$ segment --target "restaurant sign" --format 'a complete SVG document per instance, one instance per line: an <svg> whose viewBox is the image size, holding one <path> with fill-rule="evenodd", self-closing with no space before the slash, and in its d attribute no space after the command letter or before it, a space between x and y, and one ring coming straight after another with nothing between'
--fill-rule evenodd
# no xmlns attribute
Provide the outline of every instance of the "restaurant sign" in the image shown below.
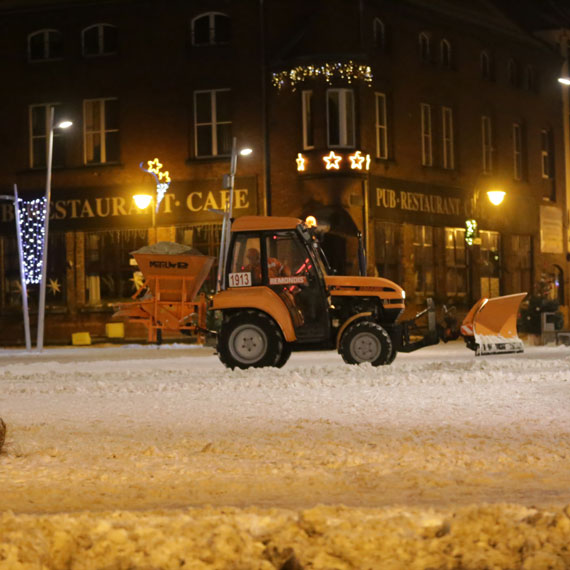
<svg viewBox="0 0 570 570"><path fill-rule="evenodd" d="M446 224L463 225L465 219L467 202L461 189L437 186L371 176L369 196L371 210L377 218L392 219L396 221L436 225Z"/></svg>
<svg viewBox="0 0 570 570"><path fill-rule="evenodd" d="M138 190L124 187L83 188L79 190L63 189L53 189L50 210L50 229L57 231L147 228L152 225L152 205L141 211L136 205L133 196ZM178 225L195 223L222 222L221 216L211 210L224 210L229 198L229 191L220 188L220 180L173 181L160 204L159 210L155 217L156 226ZM257 186L255 177L236 178L234 197L234 213L236 217L246 214L257 214ZM12 233L14 229L14 211L11 203L0 203L0 230L3 234ZM20 192L21 197L26 198L26 193ZM34 193L33 197L39 197L41 193Z"/></svg>

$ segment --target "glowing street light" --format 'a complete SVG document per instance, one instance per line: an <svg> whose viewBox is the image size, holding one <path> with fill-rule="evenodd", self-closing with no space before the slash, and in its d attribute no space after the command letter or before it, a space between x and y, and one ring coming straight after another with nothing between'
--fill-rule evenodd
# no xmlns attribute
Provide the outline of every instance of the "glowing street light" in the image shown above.
<svg viewBox="0 0 570 570"><path fill-rule="evenodd" d="M46 291L48 243L48 236L51 194L52 164L53 162L53 141L55 128L66 129L72 126L72 122L68 120L64 120L55 125L54 115L55 111L54 106L50 106L48 122L48 142L46 167L45 212L43 242L41 279L40 286L38 316L37 345L38 352L42 351L44 342L44 331L45 313Z"/></svg>
<svg viewBox="0 0 570 570"><path fill-rule="evenodd" d="M558 82L559 82L564 85L569 86L570 86L570 78L568 77L560 77L559 79L558 77Z"/></svg>
<svg viewBox="0 0 570 570"><path fill-rule="evenodd" d="M498 190L491 190L493 191L488 191L487 194L489 200L492 204L496 206L500 205L503 201L506 194L504 191Z"/></svg>

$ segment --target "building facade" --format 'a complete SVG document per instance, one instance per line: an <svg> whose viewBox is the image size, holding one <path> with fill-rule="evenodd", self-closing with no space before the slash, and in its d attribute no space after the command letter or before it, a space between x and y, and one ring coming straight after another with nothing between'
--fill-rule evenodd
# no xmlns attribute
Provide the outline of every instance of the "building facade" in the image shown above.
<svg viewBox="0 0 570 570"><path fill-rule="evenodd" d="M0 162L2 194L11 194L14 183L25 201L44 195L50 110L73 121L71 130L54 130L51 214L49 230L46 342L69 342L70 331L87 330L100 336L116 302L130 298L139 281L128 253L152 241L179 241L216 256L221 218L213 210L223 209L227 196L221 180L228 171L232 140L253 149L252 155L238 160L235 214L314 215L323 231L324 248L338 272L357 273L358 233L366 246L368 273L389 277L405 287L411 312L429 297L464 309L480 296L532 291L542 276L551 283L550 294L567 307L567 217L559 54L520 28L491 2L296 0L143 1L113 0L102 2L11 0L1 7L1 63L8 87L1 92L0 113L4 144ZM12 205L0 202L0 305L3 343L16 342L21 298ZM170 182L156 215L136 207L133 196L143 190L154 192L157 180L148 171L150 161ZM504 202L496 207L487 200L487 190L504 190ZM478 229L471 236L466 220L475 220ZM30 287L30 305L34 313L36 288ZM127 334L145 336L134 328Z"/></svg>

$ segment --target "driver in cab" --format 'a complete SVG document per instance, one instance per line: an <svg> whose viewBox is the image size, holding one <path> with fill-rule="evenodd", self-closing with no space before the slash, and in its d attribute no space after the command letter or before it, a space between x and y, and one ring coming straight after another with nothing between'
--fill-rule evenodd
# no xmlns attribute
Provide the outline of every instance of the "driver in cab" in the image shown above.
<svg viewBox="0 0 570 570"><path fill-rule="evenodd" d="M244 271L250 271L253 284L257 284L261 283L262 278L260 254L259 250L256 248L249 248L247 251L245 256L248 264L244 267ZM283 263L281 263L277 258L269 257L267 259L268 275L269 278L289 275L290 273Z"/></svg>

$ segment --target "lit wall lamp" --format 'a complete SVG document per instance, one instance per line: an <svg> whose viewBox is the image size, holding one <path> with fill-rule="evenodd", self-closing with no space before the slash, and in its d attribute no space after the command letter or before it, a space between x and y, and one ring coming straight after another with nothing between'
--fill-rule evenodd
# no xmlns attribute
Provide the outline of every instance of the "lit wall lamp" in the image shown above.
<svg viewBox="0 0 570 570"><path fill-rule="evenodd" d="M558 77L558 82L559 82L564 85L569 86L570 86L570 78L568 77L560 77L559 79Z"/></svg>
<svg viewBox="0 0 570 570"><path fill-rule="evenodd" d="M492 204L496 206L500 205L503 201L506 194L504 191L498 190L487 191L487 196L489 200Z"/></svg>

